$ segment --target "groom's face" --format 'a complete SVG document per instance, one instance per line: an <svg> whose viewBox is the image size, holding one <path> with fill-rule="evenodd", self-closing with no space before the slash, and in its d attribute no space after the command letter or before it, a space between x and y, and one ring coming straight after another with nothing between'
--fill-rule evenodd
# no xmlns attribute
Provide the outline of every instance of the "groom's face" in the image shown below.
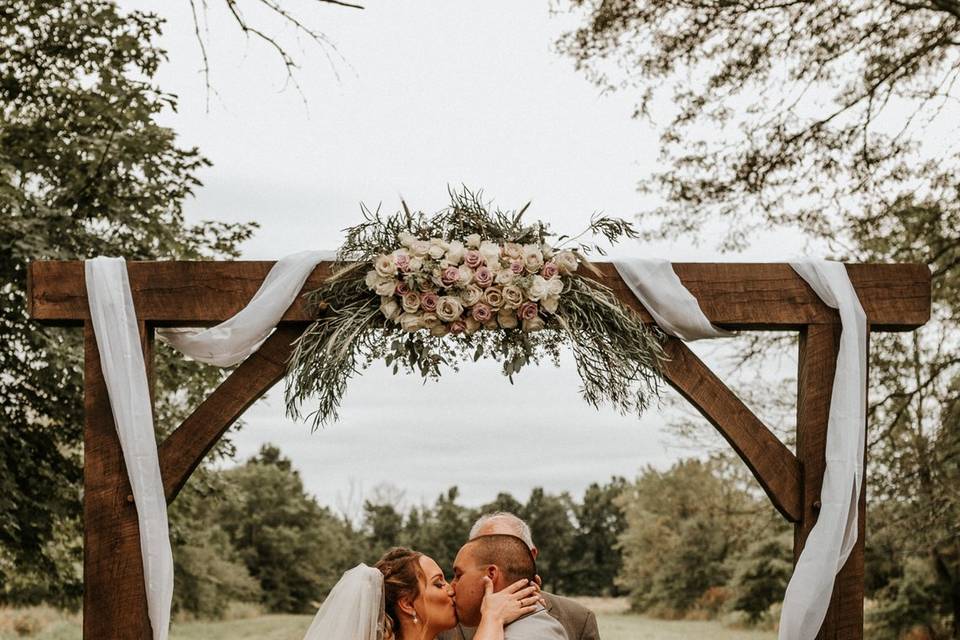
<svg viewBox="0 0 960 640"><path fill-rule="evenodd" d="M469 542L459 552L454 563L454 578L451 584L454 590L457 611L460 622L467 626L474 627L479 624L481 615L481 605L485 592L483 578L487 573L488 565L478 564Z"/></svg>

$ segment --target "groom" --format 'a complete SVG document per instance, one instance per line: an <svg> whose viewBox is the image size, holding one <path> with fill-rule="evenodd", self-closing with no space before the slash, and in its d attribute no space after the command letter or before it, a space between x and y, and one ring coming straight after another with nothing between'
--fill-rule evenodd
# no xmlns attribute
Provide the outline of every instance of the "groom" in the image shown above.
<svg viewBox="0 0 960 640"><path fill-rule="evenodd" d="M533 581L536 576L536 566L532 553L523 540L511 535L494 534L476 537L463 546L458 553L454 565L454 579L451 585L454 591L458 617L461 623L474 627L480 623L482 603L486 592L484 578L489 578L495 593L522 579ZM504 640L567 640L565 629L557 620L548 614L545 606L537 605L537 610L523 616L504 626Z"/></svg>
<svg viewBox="0 0 960 640"><path fill-rule="evenodd" d="M600 640L596 618L589 609L570 599L543 592L541 593L547 604L547 613L558 621L565 630L567 640ZM511 513L503 511L484 515L478 519L471 529L469 537L473 540L481 536L496 535L508 535L517 537L524 541L533 560L540 554L533 542L529 526L522 519ZM440 636L440 640L471 640L475 631L471 628L462 628L463 635L455 630L446 632ZM457 594L458 608L461 604L459 590ZM462 624L470 624L465 619Z"/></svg>

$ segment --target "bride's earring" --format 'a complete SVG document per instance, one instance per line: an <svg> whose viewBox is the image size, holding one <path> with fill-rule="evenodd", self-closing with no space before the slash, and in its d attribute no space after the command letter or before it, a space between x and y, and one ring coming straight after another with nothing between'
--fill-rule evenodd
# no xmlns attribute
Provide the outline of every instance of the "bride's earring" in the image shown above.
<svg viewBox="0 0 960 640"><path fill-rule="evenodd" d="M417 625L419 625L419 620L416 613L414 613L413 618L413 622Z"/></svg>

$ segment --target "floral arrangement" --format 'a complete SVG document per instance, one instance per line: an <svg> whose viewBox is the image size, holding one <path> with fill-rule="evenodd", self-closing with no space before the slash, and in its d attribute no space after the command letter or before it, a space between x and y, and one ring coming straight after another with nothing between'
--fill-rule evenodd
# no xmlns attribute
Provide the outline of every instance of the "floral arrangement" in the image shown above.
<svg viewBox="0 0 960 640"><path fill-rule="evenodd" d="M499 359L509 380L527 364L547 359L559 366L561 350L569 347L583 383L580 393L594 406L607 401L622 412L642 412L659 390L662 335L626 306L598 278L600 272L588 261L589 254L603 250L579 240L587 235L601 235L611 242L637 235L630 224L617 218L593 216L587 229L576 236L553 236L542 223L523 224L526 207L514 212L490 211L478 194L465 189L451 192L451 206L432 216L406 208L387 217L363 207L364 222L348 229L332 274L320 288L307 294L308 306L317 317L298 340L290 361L287 391L287 412L296 418L309 397L320 402L310 415L315 426L334 420L349 379L376 361L384 361L397 374L401 369L437 379L444 366L455 370L464 360Z"/></svg>
<svg viewBox="0 0 960 640"><path fill-rule="evenodd" d="M557 313L564 288L564 277L574 273L579 266L577 256L571 250L555 251L549 244L495 243L473 233L463 241L438 238L423 240L403 231L398 238L402 247L388 254L378 255L365 279L367 286L381 297L380 309L386 319L392 321L408 333L427 328L433 336L441 337L450 334L471 334L480 329L514 329L519 327L526 332L544 329L551 314Z"/></svg>

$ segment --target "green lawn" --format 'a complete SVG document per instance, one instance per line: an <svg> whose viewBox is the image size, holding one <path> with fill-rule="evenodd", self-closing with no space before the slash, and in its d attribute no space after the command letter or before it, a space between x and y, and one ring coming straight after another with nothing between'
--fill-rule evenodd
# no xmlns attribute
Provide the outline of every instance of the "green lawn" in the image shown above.
<svg viewBox="0 0 960 640"><path fill-rule="evenodd" d="M682 640L706 638L713 640L768 640L775 637L774 633L728 629L716 622L670 621L656 620L632 614L600 610L597 615L603 640ZM174 623L170 639L178 640L300 640L311 620L311 616L281 615L265 615L252 618L218 622ZM0 640L13 640L21 638L33 638L37 640L80 640L80 620L76 617L59 617L49 610L0 611ZM37 634L18 635L13 624L19 620L19 628L25 631L31 627L30 620L36 620Z"/></svg>

